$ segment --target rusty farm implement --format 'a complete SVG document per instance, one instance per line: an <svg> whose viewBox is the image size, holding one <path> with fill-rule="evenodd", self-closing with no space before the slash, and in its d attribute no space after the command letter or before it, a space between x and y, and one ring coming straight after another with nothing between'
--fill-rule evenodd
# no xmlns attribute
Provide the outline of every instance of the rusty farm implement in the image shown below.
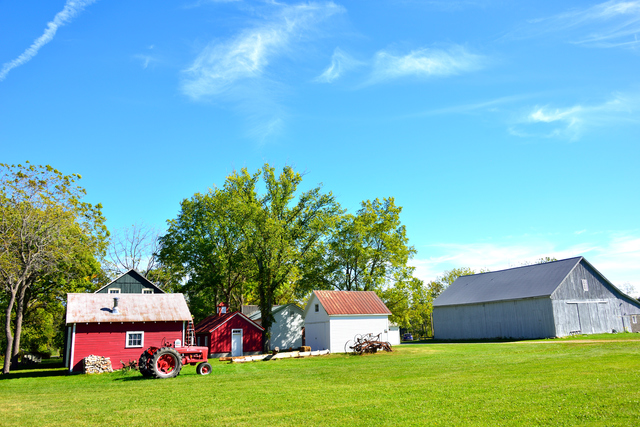
<svg viewBox="0 0 640 427"><path fill-rule="evenodd" d="M373 335L375 334L356 334L353 340L346 341L344 349L346 354L351 352L359 354L368 353L375 353L381 350L389 352L392 351L390 342L380 341L381 334Z"/></svg>

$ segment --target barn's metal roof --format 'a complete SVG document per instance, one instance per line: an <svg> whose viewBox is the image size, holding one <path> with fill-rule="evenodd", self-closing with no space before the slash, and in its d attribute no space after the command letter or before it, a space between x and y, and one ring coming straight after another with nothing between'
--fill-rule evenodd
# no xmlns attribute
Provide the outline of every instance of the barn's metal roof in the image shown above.
<svg viewBox="0 0 640 427"><path fill-rule="evenodd" d="M212 315L204 319L196 325L195 330L196 333L210 333L217 329L226 323L234 317L239 316L244 319L248 323L250 324L264 332L264 328L240 312L236 311L234 312L227 313L220 315Z"/></svg>
<svg viewBox="0 0 640 427"><path fill-rule="evenodd" d="M313 292L317 297L329 316L336 315L362 315L371 314L390 315L392 314L374 291L338 291L320 290Z"/></svg>
<svg viewBox="0 0 640 427"><path fill-rule="evenodd" d="M188 321L192 320L191 314L185 300L183 294L123 294L69 293L67 297L67 306L66 323L128 322L157 321ZM119 300L117 314L113 314L114 296Z"/></svg>
<svg viewBox="0 0 640 427"><path fill-rule="evenodd" d="M481 303L495 301L542 297L550 296L561 283L583 258L577 257L563 260L514 268L498 271L459 277L433 301L433 307L442 306Z"/></svg>

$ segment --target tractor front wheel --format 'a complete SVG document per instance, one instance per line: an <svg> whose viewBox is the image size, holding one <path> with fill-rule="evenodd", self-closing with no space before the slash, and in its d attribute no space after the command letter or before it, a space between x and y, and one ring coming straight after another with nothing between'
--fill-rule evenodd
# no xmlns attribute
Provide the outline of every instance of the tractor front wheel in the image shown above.
<svg viewBox="0 0 640 427"><path fill-rule="evenodd" d="M196 370L197 374L202 375L206 375L210 374L212 369L211 365L207 362L202 362L197 365Z"/></svg>
<svg viewBox="0 0 640 427"><path fill-rule="evenodd" d="M168 347L163 347L154 354L151 361L151 367L152 375L156 378L172 378L178 375L182 367L182 362L180 354L175 349Z"/></svg>

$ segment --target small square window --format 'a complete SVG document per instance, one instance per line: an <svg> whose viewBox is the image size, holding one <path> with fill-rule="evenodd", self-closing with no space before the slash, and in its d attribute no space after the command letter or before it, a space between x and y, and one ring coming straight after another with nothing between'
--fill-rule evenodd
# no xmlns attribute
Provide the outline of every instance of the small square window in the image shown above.
<svg viewBox="0 0 640 427"><path fill-rule="evenodd" d="M144 331L132 331L126 333L126 343L125 348L139 348L144 346Z"/></svg>
<svg viewBox="0 0 640 427"><path fill-rule="evenodd" d="M153 294L153 290L152 289L144 288L142 291L143 294Z"/></svg>
<svg viewBox="0 0 640 427"><path fill-rule="evenodd" d="M319 304L315 304L315 312L319 312Z"/></svg>
<svg viewBox="0 0 640 427"><path fill-rule="evenodd" d="M588 283L586 279L582 279L582 283L583 291L586 292L589 290L588 287Z"/></svg>
<svg viewBox="0 0 640 427"><path fill-rule="evenodd" d="M119 294L121 293L121 289L117 288L109 288L109 289L108 293L111 294Z"/></svg>

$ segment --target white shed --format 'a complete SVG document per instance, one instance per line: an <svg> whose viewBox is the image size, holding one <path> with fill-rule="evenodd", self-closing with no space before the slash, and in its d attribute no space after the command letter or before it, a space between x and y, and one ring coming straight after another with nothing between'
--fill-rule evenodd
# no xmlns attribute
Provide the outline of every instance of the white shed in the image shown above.
<svg viewBox="0 0 640 427"><path fill-rule="evenodd" d="M390 334L390 324L388 317L391 313L379 297L372 291L314 291L308 301L304 313L306 345L310 346L312 350L329 350L333 353L345 352L345 344L359 334L380 334L380 341L392 341Z"/></svg>
<svg viewBox="0 0 640 427"><path fill-rule="evenodd" d="M271 336L269 342L269 347L272 351L276 347L282 350L291 348L295 349L302 346L302 330L304 326L302 309L294 303L289 304L273 306L272 313L275 318L270 330ZM261 325L261 311L255 311L247 317Z"/></svg>

